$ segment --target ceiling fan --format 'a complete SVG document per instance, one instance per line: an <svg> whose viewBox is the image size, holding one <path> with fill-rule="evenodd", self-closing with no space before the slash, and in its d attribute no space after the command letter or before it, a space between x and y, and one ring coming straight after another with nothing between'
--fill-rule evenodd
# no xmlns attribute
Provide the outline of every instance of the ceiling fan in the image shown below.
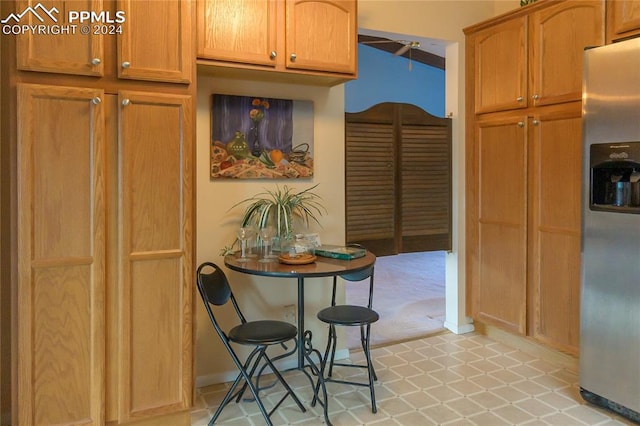
<svg viewBox="0 0 640 426"><path fill-rule="evenodd" d="M387 44L391 46L382 49L394 54L396 56L404 56L408 51L409 67L410 72L412 68L412 59L411 54L414 49L419 49L421 46L419 41L399 40L394 40L370 36L359 36L359 42L366 45L379 44ZM393 48L397 46L395 50Z"/></svg>
<svg viewBox="0 0 640 426"><path fill-rule="evenodd" d="M391 43L402 44L393 54L397 56L400 56L407 52L413 49L420 49L420 42L416 41L398 40L388 40L381 40L363 41L360 43L364 44L374 44L387 43Z"/></svg>

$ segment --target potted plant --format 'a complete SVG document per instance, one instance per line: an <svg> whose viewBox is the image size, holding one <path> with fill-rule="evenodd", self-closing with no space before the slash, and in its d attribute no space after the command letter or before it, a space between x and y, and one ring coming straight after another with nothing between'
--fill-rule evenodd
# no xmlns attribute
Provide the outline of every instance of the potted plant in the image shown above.
<svg viewBox="0 0 640 426"><path fill-rule="evenodd" d="M252 226L257 229L272 225L276 230L276 239L280 242L293 238L293 218L298 217L307 227L312 220L320 225L318 217L327 212L324 206L320 203L321 197L312 191L318 186L318 184L298 192L286 185L281 188L277 185L275 190L266 190L252 197L241 201L232 206L230 210L241 205L247 205L241 223L241 227ZM221 255L232 253L235 243L230 246L223 248Z"/></svg>

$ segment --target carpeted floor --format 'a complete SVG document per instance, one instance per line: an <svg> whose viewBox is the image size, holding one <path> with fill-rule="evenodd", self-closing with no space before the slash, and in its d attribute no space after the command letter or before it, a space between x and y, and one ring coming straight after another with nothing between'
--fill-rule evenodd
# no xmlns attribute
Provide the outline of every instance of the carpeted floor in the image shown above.
<svg viewBox="0 0 640 426"><path fill-rule="evenodd" d="M392 256L378 257L375 268L374 293L374 309L380 314L380 320L372 326L371 346L378 346L428 335L443 330L445 311L445 252L431 252L407 253ZM347 287L346 298L348 304L361 304L366 305L368 296L368 286L357 283L351 283ZM347 327L347 344L349 349L360 348L358 327Z"/></svg>

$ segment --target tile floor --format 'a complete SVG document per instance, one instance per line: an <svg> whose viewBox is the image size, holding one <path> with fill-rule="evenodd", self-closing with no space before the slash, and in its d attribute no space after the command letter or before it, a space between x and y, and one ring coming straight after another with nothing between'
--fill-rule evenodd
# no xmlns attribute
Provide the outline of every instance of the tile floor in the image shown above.
<svg viewBox="0 0 640 426"><path fill-rule="evenodd" d="M378 414L371 413L367 388L328 383L330 419L335 426L346 425L596 425L628 425L632 423L616 414L587 404L580 396L576 372L495 341L483 335L472 333L461 335L447 333L374 349L373 354L378 380L376 390ZM314 425L324 423L320 407L308 408L307 413L301 413L289 397L271 418L275 425ZM228 385L214 385L199 389L195 408L192 414L192 425L206 425L225 393ZM217 424L232 425L263 425L264 421L254 402L241 402L240 404L230 403L223 411ZM284 375L305 405L309 405L313 394L307 378L295 370ZM267 409L282 396L282 390L276 387L265 392ZM333 374L365 376L364 370L337 367ZM352 353L352 362L360 362L362 353Z"/></svg>

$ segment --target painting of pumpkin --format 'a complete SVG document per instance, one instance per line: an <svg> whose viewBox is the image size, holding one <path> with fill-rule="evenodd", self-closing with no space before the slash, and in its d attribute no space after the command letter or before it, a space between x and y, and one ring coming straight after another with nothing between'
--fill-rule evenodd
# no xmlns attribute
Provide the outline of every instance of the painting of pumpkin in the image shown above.
<svg viewBox="0 0 640 426"><path fill-rule="evenodd" d="M270 151L269 156L272 162L276 165L278 165L282 159L283 159L284 155L282 151L278 149L274 149Z"/></svg>

